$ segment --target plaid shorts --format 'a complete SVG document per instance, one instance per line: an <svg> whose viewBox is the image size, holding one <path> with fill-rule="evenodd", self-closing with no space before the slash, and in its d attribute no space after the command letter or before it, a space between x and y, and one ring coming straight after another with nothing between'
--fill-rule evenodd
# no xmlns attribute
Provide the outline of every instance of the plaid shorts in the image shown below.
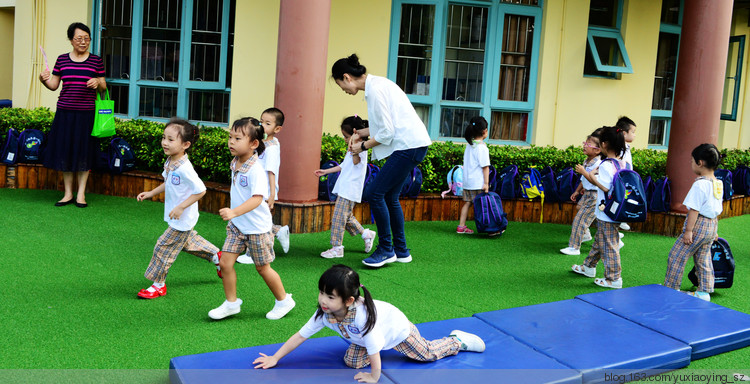
<svg viewBox="0 0 750 384"><path fill-rule="evenodd" d="M251 257L255 265L258 266L269 264L275 259L275 254L273 249L274 237L272 231L260 234L243 234L231 221L227 226L227 236L224 244L222 248L222 252L241 254L245 252Z"/></svg>
<svg viewBox="0 0 750 384"><path fill-rule="evenodd" d="M583 237L595 219L595 215L597 192L586 190L578 203L578 211L572 223L571 234L568 246L573 248L580 249Z"/></svg>
<svg viewBox="0 0 750 384"><path fill-rule="evenodd" d="M684 270L688 257L692 256L700 286L700 291L710 293L714 291L714 273L712 260L710 250L712 244L717 235L717 218L710 219L703 216L699 215L693 229L693 240L692 244L688 245L683 242L683 238L687 222L684 224L682 233L678 237L669 254L667 270L664 283L664 286L679 290L681 286Z"/></svg>
<svg viewBox="0 0 750 384"><path fill-rule="evenodd" d="M441 359L445 357L458 354L461 344L455 337L446 337L441 339L430 341L423 338L414 324L410 325L410 333L404 341L394 347L395 350L414 360L421 361L433 361ZM344 355L344 361L348 367L358 369L367 367L370 363L366 348L355 344L351 344Z"/></svg>
<svg viewBox="0 0 750 384"><path fill-rule="evenodd" d="M617 280L621 277L621 267L619 249L619 235L618 230L620 223L605 222L597 219L597 230L593 245L588 255L583 264L588 267L595 268L599 260L603 259L605 267L605 279L611 282Z"/></svg>
<svg viewBox="0 0 750 384"><path fill-rule="evenodd" d="M364 232L364 229L354 216L352 212L356 202L338 196L336 200L333 213L331 227L331 239L330 241L332 246L341 246L343 239L345 229L351 236L360 235Z"/></svg>
<svg viewBox="0 0 750 384"><path fill-rule="evenodd" d="M463 189L462 194L463 201L469 202L473 202L474 199L478 194L483 192L484 191L480 189L478 190L471 190Z"/></svg>
<svg viewBox="0 0 750 384"><path fill-rule="evenodd" d="M155 246L153 255L144 275L149 280L160 283L164 283L169 269L181 251L184 251L196 256L210 261L213 255L219 252L219 249L199 235L195 230L183 231L179 231L169 226L166 231L159 238Z"/></svg>

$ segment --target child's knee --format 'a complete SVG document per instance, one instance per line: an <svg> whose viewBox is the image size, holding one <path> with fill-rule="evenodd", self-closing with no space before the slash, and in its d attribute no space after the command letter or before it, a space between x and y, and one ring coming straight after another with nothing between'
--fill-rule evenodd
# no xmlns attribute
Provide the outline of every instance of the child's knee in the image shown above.
<svg viewBox="0 0 750 384"><path fill-rule="evenodd" d="M270 264L266 264L264 265L255 265L256 271L261 275L263 275L272 271Z"/></svg>

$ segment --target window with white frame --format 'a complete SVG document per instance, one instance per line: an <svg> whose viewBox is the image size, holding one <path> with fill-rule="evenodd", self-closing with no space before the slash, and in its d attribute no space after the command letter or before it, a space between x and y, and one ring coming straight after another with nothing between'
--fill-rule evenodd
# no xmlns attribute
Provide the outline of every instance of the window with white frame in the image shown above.
<svg viewBox="0 0 750 384"><path fill-rule="evenodd" d="M389 76L406 92L433 138L448 140L461 139L465 128L471 118L480 115L486 118L490 124L489 139L496 142L528 144L535 100L534 93L536 87L539 50L539 25L543 11L538 0L500 0L468 1L430 0L395 0L393 4L393 14Z"/></svg>
<svg viewBox="0 0 750 384"><path fill-rule="evenodd" d="M102 56L111 97L116 101L116 113L125 117L164 120L174 116L181 116L197 122L227 124L229 119L234 20L234 0L98 0L95 10L100 29L100 42L96 49Z"/></svg>
<svg viewBox="0 0 750 384"><path fill-rule="evenodd" d="M668 144L672 117L672 110L677 68L681 28L682 6L682 0L664 0L662 6L660 30L657 48L657 57L655 69L654 86L652 101L651 119L649 127L648 144L650 148L661 149L666 149Z"/></svg>
<svg viewBox="0 0 750 384"><path fill-rule="evenodd" d="M601 77L616 78L621 73L633 73L633 71L620 30L623 10L622 0L590 0L589 17L584 66L584 75Z"/></svg>

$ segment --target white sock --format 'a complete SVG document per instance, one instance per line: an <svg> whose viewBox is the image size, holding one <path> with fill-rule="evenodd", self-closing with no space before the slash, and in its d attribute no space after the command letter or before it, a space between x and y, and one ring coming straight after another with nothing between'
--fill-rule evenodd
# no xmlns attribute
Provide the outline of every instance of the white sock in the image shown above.
<svg viewBox="0 0 750 384"><path fill-rule="evenodd" d="M236 301L232 302L225 300L225 303L231 308L236 308L240 306L242 302L237 299Z"/></svg>
<svg viewBox="0 0 750 384"><path fill-rule="evenodd" d="M165 283L161 283L153 282L152 286L151 286L146 290L149 292L155 292L157 288L158 289L159 289L165 286Z"/></svg>
<svg viewBox="0 0 750 384"><path fill-rule="evenodd" d="M214 254L211 258L211 260L214 264L218 264L219 262L218 255Z"/></svg>

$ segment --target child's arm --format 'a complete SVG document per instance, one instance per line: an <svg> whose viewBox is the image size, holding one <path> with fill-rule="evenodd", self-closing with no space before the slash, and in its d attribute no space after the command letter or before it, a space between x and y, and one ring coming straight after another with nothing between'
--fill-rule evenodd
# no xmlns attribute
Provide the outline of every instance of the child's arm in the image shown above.
<svg viewBox="0 0 750 384"><path fill-rule="evenodd" d="M689 209L686 219L686 224L685 229L682 240L684 244L689 245L693 243L693 229L697 220L699 213L700 212L692 209Z"/></svg>
<svg viewBox="0 0 750 384"><path fill-rule="evenodd" d="M259 206L263 201L263 195L254 195L239 206L234 209L226 208L220 209L219 213L223 220L227 221L251 211Z"/></svg>
<svg viewBox="0 0 750 384"><path fill-rule="evenodd" d="M360 372L353 378L359 382L368 383L377 383L381 374L381 360L379 352L369 356L371 372Z"/></svg>
<svg viewBox="0 0 750 384"><path fill-rule="evenodd" d="M162 183L162 184L150 191L144 191L137 195L137 201L142 201L146 199L149 199L164 192L165 190L165 183Z"/></svg>
<svg viewBox="0 0 750 384"><path fill-rule="evenodd" d="M483 174L483 184L482 189L486 194L489 190L489 166L486 166L482 168Z"/></svg>
<svg viewBox="0 0 750 384"><path fill-rule="evenodd" d="M255 370L260 368L266 369L274 367L279 360L295 349L307 339L301 336L299 331L292 336L276 351L274 355L270 356L260 353L261 357L256 358L253 362Z"/></svg>
<svg viewBox="0 0 750 384"><path fill-rule="evenodd" d="M571 201L575 201L576 200L578 195L582 194L584 188L583 187L582 183L579 183L576 189L570 197Z"/></svg>
<svg viewBox="0 0 750 384"><path fill-rule="evenodd" d="M179 220L183 211L202 198L206 193L205 191L199 193L191 195L184 201L180 204L175 207L169 214L169 218L172 219Z"/></svg>
<svg viewBox="0 0 750 384"><path fill-rule="evenodd" d="M361 161L361 157L358 155L352 155L352 162L354 165L358 165Z"/></svg>
<svg viewBox="0 0 750 384"><path fill-rule="evenodd" d="M272 209L276 198L276 175L272 172L268 172L268 180L270 189L269 190L269 195L268 202L269 209Z"/></svg>
<svg viewBox="0 0 750 384"><path fill-rule="evenodd" d="M327 169L319 169L315 171L314 172L315 176L319 177L332 173L340 172L341 171L341 167L339 166L335 166Z"/></svg>

